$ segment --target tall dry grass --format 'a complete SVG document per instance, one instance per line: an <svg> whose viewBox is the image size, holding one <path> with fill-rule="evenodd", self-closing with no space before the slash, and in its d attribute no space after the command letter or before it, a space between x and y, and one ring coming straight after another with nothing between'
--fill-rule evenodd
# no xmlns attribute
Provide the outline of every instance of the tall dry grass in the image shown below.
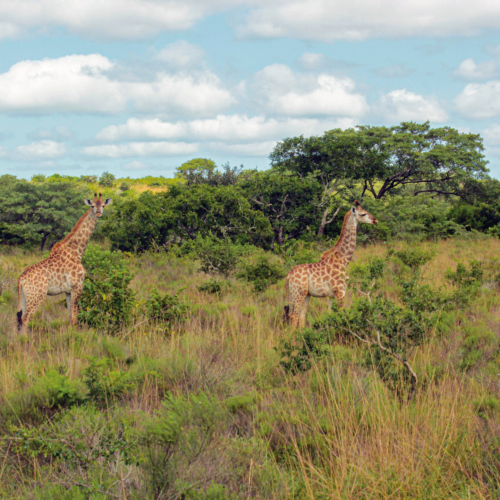
<svg viewBox="0 0 500 500"><path fill-rule="evenodd" d="M445 329L431 333L431 341L420 348L411 359L422 383L413 401L403 405L375 374L364 367L361 347L352 342L332 346L326 359L313 364L312 370L292 377L279 367L279 341L293 334L281 324L285 296L282 283L256 295L249 287L231 279L231 290L221 297L207 295L195 287L208 278L196 272L196 262L160 254L146 254L130 261L135 274L133 285L141 301L155 288L172 294L182 288L181 297L190 306L186 320L167 333L157 326L146 322L111 339L87 328L69 328L63 297L46 298L37 316L31 333L20 338L13 328L18 297L8 283L3 292L0 314L0 404L7 404L9 394L25 392L50 370L57 370L75 380L81 378L90 357L112 357L122 370L136 367L153 368L158 375L147 378L118 405L134 420L142 412L150 414L158 409L167 391L177 395L205 392L223 401L233 397L251 395L253 403L235 413L233 423L221 433L219 446L201 470L182 471L185 478L194 477L202 486L219 477L238 498L309 499L389 499L498 498L500 474L500 427L494 402L481 411L483 401L500 400L498 343L481 337L482 330L499 339L500 294L490 283L471 307L447 316ZM480 260L494 270L500 249L500 240L488 239L477 241L451 240L422 244L435 252L435 257L426 267L425 276L433 286L448 287L443 271L455 267L458 261ZM0 492L9 498L33 498L51 482L61 480L57 469L15 460L6 441L0 459ZM234 482L221 472L234 457L223 444L237 436L246 443L264 443L265 451L239 452L246 466ZM0 268L13 276L41 258L39 254L5 250L0 257ZM111 490L117 498L132 498L144 486L135 471L129 483ZM383 244L357 248L354 260L361 263L373 256L385 256L387 249ZM465 369L461 360L476 329L478 338L471 341L482 354L474 365ZM307 317L310 321L326 313L328 300L312 299ZM389 264L381 286L389 296L395 296L394 264ZM272 489L263 479L266 468L275 472ZM345 300L348 308L353 298L350 290ZM249 485L243 494L241 484Z"/></svg>

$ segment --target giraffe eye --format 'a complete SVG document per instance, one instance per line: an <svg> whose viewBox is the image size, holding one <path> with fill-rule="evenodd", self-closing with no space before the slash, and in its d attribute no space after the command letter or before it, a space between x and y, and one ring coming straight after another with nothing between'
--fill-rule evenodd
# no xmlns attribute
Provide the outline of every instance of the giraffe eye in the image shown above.
<svg viewBox="0 0 500 500"><path fill-rule="evenodd" d="M365 214L359 214L363 217L367 215Z"/></svg>

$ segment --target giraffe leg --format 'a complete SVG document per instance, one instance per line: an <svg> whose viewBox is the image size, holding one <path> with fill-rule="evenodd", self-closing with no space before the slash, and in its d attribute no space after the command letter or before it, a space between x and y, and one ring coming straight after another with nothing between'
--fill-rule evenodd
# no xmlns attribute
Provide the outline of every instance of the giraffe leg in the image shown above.
<svg viewBox="0 0 500 500"><path fill-rule="evenodd" d="M77 316L78 314L78 302L82 294L83 288L83 283L79 283L73 287L70 295L71 299L70 322L70 326L76 326L78 322Z"/></svg>
<svg viewBox="0 0 500 500"><path fill-rule="evenodd" d="M305 292L296 297L293 303L292 310L290 314L291 322L293 328L300 326L301 316L303 313L305 321L305 310L302 314L302 309L304 302L308 296L307 292ZM307 310L307 303L306 308Z"/></svg>
<svg viewBox="0 0 500 500"><path fill-rule="evenodd" d="M343 301L345 294L345 290L343 289L337 289L334 291L334 295L337 301L338 307L341 309L343 306Z"/></svg>
<svg viewBox="0 0 500 500"><path fill-rule="evenodd" d="M69 321L71 324L72 314L72 305L71 296L72 298L71 292L66 292L66 301L67 309L69 317Z"/></svg>
<svg viewBox="0 0 500 500"><path fill-rule="evenodd" d="M310 298L310 295L306 295L306 296L303 301L300 310L299 322L299 326L300 328L304 328L306 323L306 313L307 311Z"/></svg>
<svg viewBox="0 0 500 500"><path fill-rule="evenodd" d="M20 333L27 333L28 329L28 324L34 314L36 313L46 296L46 291L45 289L41 291L33 292L30 294L25 294L26 298L26 312L23 311L20 328L19 329Z"/></svg>

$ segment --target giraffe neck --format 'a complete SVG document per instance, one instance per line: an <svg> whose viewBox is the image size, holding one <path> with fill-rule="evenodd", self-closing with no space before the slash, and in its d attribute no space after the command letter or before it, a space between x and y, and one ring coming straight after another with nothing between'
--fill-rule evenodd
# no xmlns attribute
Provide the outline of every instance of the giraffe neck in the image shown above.
<svg viewBox="0 0 500 500"><path fill-rule="evenodd" d="M336 259L340 261L342 265L347 266L351 260L354 253L356 243L357 227L358 223L355 215L349 210L345 216L341 234L338 241L332 249L324 253L322 257L322 260L335 256Z"/></svg>
<svg viewBox="0 0 500 500"><path fill-rule="evenodd" d="M81 260L97 223L98 218L92 208L83 215L68 235L63 239L59 245L69 248L76 252L76 253Z"/></svg>

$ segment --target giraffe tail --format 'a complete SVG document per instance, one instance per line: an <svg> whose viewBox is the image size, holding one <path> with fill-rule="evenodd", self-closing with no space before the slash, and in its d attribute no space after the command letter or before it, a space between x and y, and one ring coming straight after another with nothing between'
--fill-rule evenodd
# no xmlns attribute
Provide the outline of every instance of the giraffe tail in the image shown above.
<svg viewBox="0 0 500 500"><path fill-rule="evenodd" d="M17 313L17 328L19 332L22 328L23 324L22 315L23 317L23 310L22 289L22 285L19 279L18 284L18 309L19 309Z"/></svg>
<svg viewBox="0 0 500 500"><path fill-rule="evenodd" d="M285 284L286 298L287 305L284 306L284 315L283 319L284 323L288 323L290 320L290 306L288 305L289 299L289 286L288 279L287 279Z"/></svg>

